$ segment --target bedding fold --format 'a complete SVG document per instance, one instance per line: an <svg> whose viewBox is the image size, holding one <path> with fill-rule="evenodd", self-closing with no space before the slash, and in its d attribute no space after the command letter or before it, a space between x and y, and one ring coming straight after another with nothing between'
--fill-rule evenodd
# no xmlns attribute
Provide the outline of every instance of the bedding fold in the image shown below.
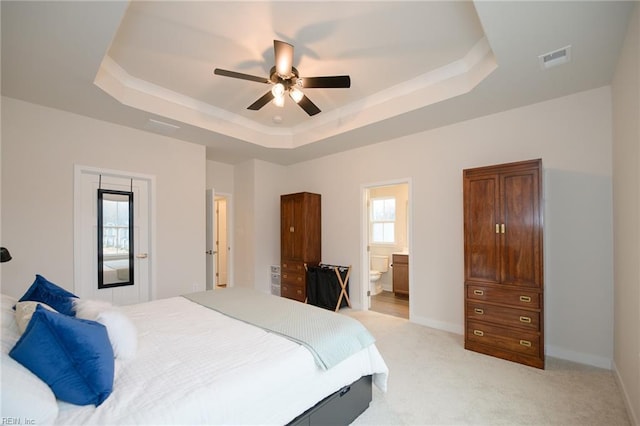
<svg viewBox="0 0 640 426"><path fill-rule="evenodd" d="M182 297L235 319L248 323L284 337L304 346L312 353L317 365L326 371L350 356L374 343L375 339L363 325L355 319L313 306L239 287L221 289L187 294Z"/></svg>

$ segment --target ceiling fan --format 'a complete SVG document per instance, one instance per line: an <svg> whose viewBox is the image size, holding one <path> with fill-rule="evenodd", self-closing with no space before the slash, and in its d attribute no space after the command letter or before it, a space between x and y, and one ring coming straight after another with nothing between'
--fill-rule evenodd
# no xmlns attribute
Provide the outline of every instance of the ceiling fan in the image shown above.
<svg viewBox="0 0 640 426"><path fill-rule="evenodd" d="M286 92L310 117L322 111L299 89L304 88L350 88L350 79L349 75L316 77L300 77L298 71L293 65L293 45L279 40L274 40L275 66L271 68L269 78L265 78L216 68L213 74L229 77L269 84L273 85L272 89L266 93L246 109L253 110L259 110L272 100L276 106L284 106L284 96Z"/></svg>

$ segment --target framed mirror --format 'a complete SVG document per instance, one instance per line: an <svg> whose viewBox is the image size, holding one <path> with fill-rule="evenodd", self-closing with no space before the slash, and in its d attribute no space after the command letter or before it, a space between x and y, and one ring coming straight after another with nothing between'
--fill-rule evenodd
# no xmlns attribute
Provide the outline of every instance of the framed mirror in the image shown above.
<svg viewBox="0 0 640 426"><path fill-rule="evenodd" d="M133 251L134 247L133 216L133 192L102 189L98 189L98 208L97 212L98 224L97 228L98 252L98 289L134 285L134 272Z"/></svg>

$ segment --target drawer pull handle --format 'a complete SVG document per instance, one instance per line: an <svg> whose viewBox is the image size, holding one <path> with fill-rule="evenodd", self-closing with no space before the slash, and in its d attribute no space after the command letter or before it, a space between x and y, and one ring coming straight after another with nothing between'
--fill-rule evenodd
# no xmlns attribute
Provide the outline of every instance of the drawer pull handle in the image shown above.
<svg viewBox="0 0 640 426"><path fill-rule="evenodd" d="M483 309L479 308L475 308L474 311L475 313L479 315L483 315L484 313Z"/></svg>
<svg viewBox="0 0 640 426"><path fill-rule="evenodd" d="M298 288L297 292L300 296L302 293L303 292L299 289Z"/></svg>
<svg viewBox="0 0 640 426"><path fill-rule="evenodd" d="M520 316L519 318L520 322L525 323L531 323L531 318L526 316Z"/></svg>
<svg viewBox="0 0 640 426"><path fill-rule="evenodd" d="M526 340L520 340L520 345L527 347L531 347L532 345L530 341Z"/></svg>
<svg viewBox="0 0 640 426"><path fill-rule="evenodd" d="M288 266L288 264L284 263L282 265L283 268L287 268Z"/></svg>
<svg viewBox="0 0 640 426"><path fill-rule="evenodd" d="M288 278L288 275L286 274L282 274L283 279L284 278Z"/></svg>
<svg viewBox="0 0 640 426"><path fill-rule="evenodd" d="M302 281L302 277L297 277L298 282L299 281Z"/></svg>
<svg viewBox="0 0 640 426"><path fill-rule="evenodd" d="M473 333L474 335L482 337L484 335L483 331L479 330L474 330Z"/></svg>
<svg viewBox="0 0 640 426"><path fill-rule="evenodd" d="M473 291L474 295L476 295L480 296L484 295L484 291L482 290L477 290L477 289Z"/></svg>
<svg viewBox="0 0 640 426"><path fill-rule="evenodd" d="M523 302L529 303L531 302L531 298L532 297L528 296L521 295L519 298L520 301Z"/></svg>

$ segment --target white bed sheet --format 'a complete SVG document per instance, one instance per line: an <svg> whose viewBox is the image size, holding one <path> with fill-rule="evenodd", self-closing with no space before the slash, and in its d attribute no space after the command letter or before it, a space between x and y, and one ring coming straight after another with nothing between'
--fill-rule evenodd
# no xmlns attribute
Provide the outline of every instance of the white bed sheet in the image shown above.
<svg viewBox="0 0 640 426"><path fill-rule="evenodd" d="M175 297L122 308L138 328L138 352L135 359L124 362L117 361L113 393L100 407L80 407L61 402L56 424L65 425L192 424L285 424L330 394L366 375L373 374L376 386L386 391L388 369L376 347L372 345L327 371L321 370L308 350L298 344L254 326L233 319L181 297Z"/></svg>

